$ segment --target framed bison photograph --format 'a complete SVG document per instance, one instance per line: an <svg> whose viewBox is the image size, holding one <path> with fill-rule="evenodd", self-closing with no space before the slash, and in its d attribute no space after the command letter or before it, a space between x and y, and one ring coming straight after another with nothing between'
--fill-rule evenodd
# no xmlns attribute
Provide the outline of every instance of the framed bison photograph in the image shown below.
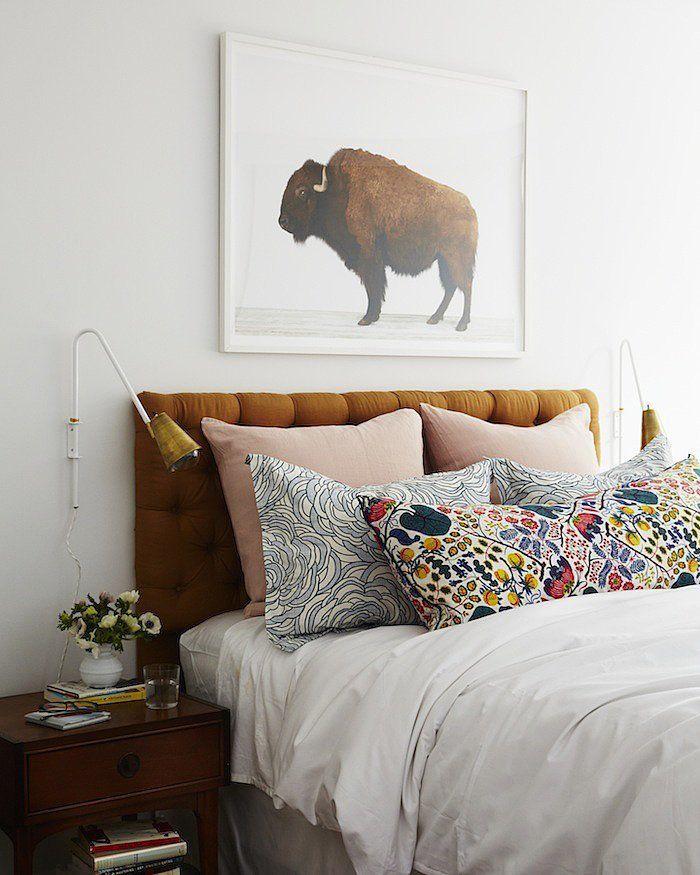
<svg viewBox="0 0 700 875"><path fill-rule="evenodd" d="M511 83L312 47L228 33L221 40L221 351L390 355L517 357L525 348L525 258L526 90Z"/></svg>

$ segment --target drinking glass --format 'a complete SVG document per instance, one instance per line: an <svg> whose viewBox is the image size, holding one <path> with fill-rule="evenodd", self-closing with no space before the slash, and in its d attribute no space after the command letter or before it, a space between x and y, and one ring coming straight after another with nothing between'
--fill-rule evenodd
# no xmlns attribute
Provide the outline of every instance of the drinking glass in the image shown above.
<svg viewBox="0 0 700 875"><path fill-rule="evenodd" d="M149 709L168 709L176 707L178 703L179 691L180 666L173 664L154 664L144 666L143 671L145 687L146 704Z"/></svg>

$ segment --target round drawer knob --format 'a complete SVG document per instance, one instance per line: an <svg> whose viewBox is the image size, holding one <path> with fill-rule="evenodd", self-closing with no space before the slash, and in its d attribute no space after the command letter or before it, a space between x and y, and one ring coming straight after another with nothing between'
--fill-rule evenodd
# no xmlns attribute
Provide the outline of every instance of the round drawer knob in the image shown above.
<svg viewBox="0 0 700 875"><path fill-rule="evenodd" d="M141 765L140 759L138 755L134 753L128 753L120 758L117 764L117 770L120 775L125 778L131 778L135 776L139 770Z"/></svg>

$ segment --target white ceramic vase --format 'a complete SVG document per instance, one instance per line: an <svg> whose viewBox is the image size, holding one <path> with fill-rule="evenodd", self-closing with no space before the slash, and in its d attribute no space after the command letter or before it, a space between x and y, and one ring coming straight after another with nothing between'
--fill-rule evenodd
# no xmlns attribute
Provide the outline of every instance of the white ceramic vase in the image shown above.
<svg viewBox="0 0 700 875"><path fill-rule="evenodd" d="M113 686L122 678L123 666L112 646L100 646L97 657L88 653L82 661L79 668L81 679L85 685L96 688L104 688Z"/></svg>

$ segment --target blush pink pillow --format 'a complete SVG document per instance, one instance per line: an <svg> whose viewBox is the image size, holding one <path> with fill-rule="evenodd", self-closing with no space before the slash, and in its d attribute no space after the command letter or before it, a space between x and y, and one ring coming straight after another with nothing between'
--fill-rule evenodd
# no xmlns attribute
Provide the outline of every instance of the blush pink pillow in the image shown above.
<svg viewBox="0 0 700 875"><path fill-rule="evenodd" d="M379 416L359 425L333 426L316 426L293 428L239 426L206 417L202 421L202 429L213 450L233 528L244 576L246 589L252 603L246 609L248 616L261 615L264 609L265 581L261 531L249 467L245 463L246 455L254 453L268 455L311 470L353 487L384 484L424 475L421 417L413 410L403 409Z"/></svg>
<svg viewBox="0 0 700 875"><path fill-rule="evenodd" d="M507 458L527 466L541 470L585 474L595 473L599 469L593 436L590 431L590 409L587 404L581 404L558 415L549 421L538 426L524 427L486 422L464 413L442 409L422 404L420 410L424 428L424 436L432 471L458 470L487 458Z"/></svg>

